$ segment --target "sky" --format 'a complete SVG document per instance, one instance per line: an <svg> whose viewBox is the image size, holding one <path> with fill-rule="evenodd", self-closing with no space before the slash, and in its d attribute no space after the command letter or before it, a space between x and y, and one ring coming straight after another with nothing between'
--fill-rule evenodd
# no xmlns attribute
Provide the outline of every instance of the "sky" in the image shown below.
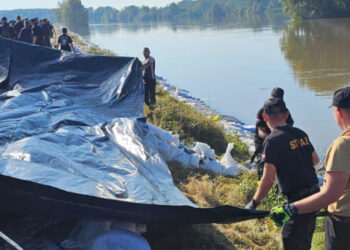
<svg viewBox="0 0 350 250"><path fill-rule="evenodd" d="M139 5L156 6L158 7L167 5L173 2L179 2L176 0L82 0L83 4L87 7L95 7L104 6L111 6L119 9L131 5ZM9 1L1 0L0 9L2 10L6 10L26 8L53 8L57 7L58 0L37 0L33 1L27 0L21 0Z"/></svg>

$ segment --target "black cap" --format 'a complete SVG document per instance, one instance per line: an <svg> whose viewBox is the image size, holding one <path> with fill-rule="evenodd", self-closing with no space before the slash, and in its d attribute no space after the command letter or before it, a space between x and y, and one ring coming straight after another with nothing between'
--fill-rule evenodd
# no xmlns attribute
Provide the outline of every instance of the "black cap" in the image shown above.
<svg viewBox="0 0 350 250"><path fill-rule="evenodd" d="M334 92L332 105L330 106L334 106L339 108L348 109L350 108L350 87L347 87L340 89Z"/></svg>
<svg viewBox="0 0 350 250"><path fill-rule="evenodd" d="M264 105L264 113L268 115L277 114L281 114L287 112L288 110L284 101L280 98L271 98L267 100Z"/></svg>
<svg viewBox="0 0 350 250"><path fill-rule="evenodd" d="M271 96L274 97L282 99L284 98L284 90L281 88L276 87L276 88L273 89L271 93Z"/></svg>

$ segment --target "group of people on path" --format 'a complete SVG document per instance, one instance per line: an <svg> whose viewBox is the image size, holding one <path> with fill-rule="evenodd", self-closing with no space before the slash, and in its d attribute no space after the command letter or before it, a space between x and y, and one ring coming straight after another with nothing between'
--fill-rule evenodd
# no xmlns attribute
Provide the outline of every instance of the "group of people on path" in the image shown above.
<svg viewBox="0 0 350 250"><path fill-rule="evenodd" d="M52 47L51 40L54 36L55 31L53 26L47 18L40 20L37 18L27 19L22 19L21 16L17 16L16 21L10 21L9 23L7 17L2 17L1 21L0 30L0 36L10 39L12 39L27 43L39 45L39 46ZM67 34L68 32L67 28L62 28L62 35L57 39L58 49L65 51L71 52L75 52L72 38Z"/></svg>
<svg viewBox="0 0 350 250"><path fill-rule="evenodd" d="M51 47L51 38L53 38L54 28L46 18L41 20L37 18L30 19L22 19L21 16L17 16L16 21L10 21L9 23L7 17L2 17L1 21L0 30L0 36L10 39L14 39L20 41L28 43L36 44L42 46Z"/></svg>
<svg viewBox="0 0 350 250"><path fill-rule="evenodd" d="M277 226L283 226L282 231L283 248L287 250L306 250L311 249L312 239L316 224L316 220L318 213L321 209L326 208L328 216L325 225L325 243L326 249L339 250L348 249L350 245L350 112L350 86L338 90L334 93L332 106L336 123L344 131L333 143L329 148L326 157L325 166L326 170L325 183L320 190L315 168L319 163L319 159L307 134L302 130L293 126L294 122L283 99L284 91L279 88L273 90L270 98L265 102L264 106L258 113L255 138L256 150L254 157L258 156L258 163L261 167L261 180L253 199L246 205L246 209L256 209L262 201L268 194L277 178L278 189L286 199L285 203L272 209L271 216Z"/></svg>

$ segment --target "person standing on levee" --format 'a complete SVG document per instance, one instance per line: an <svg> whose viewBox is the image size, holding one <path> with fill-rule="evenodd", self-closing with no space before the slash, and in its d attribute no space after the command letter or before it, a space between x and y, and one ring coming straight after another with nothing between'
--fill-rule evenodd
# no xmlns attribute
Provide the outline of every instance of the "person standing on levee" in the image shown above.
<svg viewBox="0 0 350 250"><path fill-rule="evenodd" d="M156 93L155 95L156 87L155 64L155 60L154 58L150 56L150 49L146 47L143 51L143 56L144 54L145 59L143 63L143 79L145 90L145 104L151 107L153 107L156 103Z"/></svg>

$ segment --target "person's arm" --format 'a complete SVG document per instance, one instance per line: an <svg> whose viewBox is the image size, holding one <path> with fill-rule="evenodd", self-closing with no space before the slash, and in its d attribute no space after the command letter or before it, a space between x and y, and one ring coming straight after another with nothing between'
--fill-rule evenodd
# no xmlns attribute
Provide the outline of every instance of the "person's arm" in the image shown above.
<svg viewBox="0 0 350 250"><path fill-rule="evenodd" d="M37 42L38 36L37 35L33 35L33 44L36 44Z"/></svg>
<svg viewBox="0 0 350 250"><path fill-rule="evenodd" d="M18 35L17 38L19 40L21 40L22 35L22 31L24 30L21 30Z"/></svg>
<svg viewBox="0 0 350 250"><path fill-rule="evenodd" d="M298 212L298 214L302 214L314 212L319 210L338 200L344 192L346 187L349 180L350 175L348 173L338 172L327 172L326 177L326 181L325 185L320 192L313 195L304 199L294 203L294 205Z"/></svg>
<svg viewBox="0 0 350 250"><path fill-rule="evenodd" d="M264 129L265 128L257 127L258 132L258 136L263 139L265 139L268 135Z"/></svg>
<svg viewBox="0 0 350 250"><path fill-rule="evenodd" d="M264 168L264 172L262 178L262 179L254 196L253 199L255 202L259 203L266 197L274 183L276 172L276 168L274 165L274 164L269 163L265 163Z"/></svg>
<svg viewBox="0 0 350 250"><path fill-rule="evenodd" d="M320 161L318 156L315 150L312 154L312 156L313 166L316 167L319 163Z"/></svg>

